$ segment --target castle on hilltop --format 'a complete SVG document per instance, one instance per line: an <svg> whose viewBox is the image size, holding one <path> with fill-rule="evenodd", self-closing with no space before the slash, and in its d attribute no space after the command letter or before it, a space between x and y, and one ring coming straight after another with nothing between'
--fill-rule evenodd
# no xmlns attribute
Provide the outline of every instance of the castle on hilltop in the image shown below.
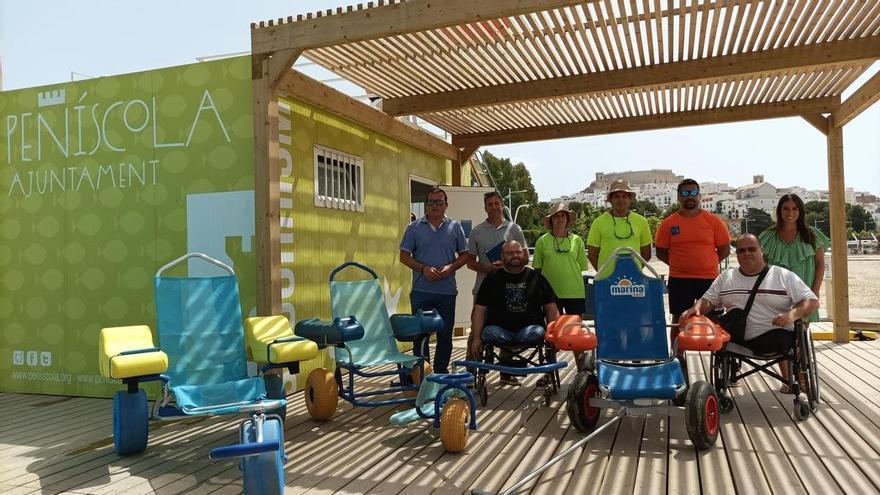
<svg viewBox="0 0 880 495"><path fill-rule="evenodd" d="M765 181L763 175L754 175L752 183L733 188L726 183L706 182L700 181L702 207L707 210L722 215L733 225L738 225L738 220L744 217L749 208L761 209L774 217L778 198L787 193L796 193L806 202L815 200L820 201L828 201L828 192L823 190L811 191L799 186L779 188ZM589 204L595 207L608 207L606 197L608 188L611 183L618 180L626 180L639 200L647 200L663 210L677 203L676 186L684 177L676 174L670 169L651 169L646 170L615 172L597 172L593 181L584 189L579 192L552 199L551 202L563 201ZM865 193L858 193L851 188L845 188L845 200L849 203L862 203L876 221L880 221L880 202L870 202L875 196Z"/></svg>

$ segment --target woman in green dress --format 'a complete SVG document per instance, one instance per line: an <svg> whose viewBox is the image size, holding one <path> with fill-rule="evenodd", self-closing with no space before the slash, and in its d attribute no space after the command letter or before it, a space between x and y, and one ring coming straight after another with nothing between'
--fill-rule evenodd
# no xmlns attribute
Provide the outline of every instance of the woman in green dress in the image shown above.
<svg viewBox="0 0 880 495"><path fill-rule="evenodd" d="M800 277L818 297L825 271L824 252L830 245L830 241L820 230L806 226L804 201L795 194L788 194L781 197L776 208L776 223L760 234L759 239L769 264L776 265L789 269ZM805 318L806 325L819 319L818 310Z"/></svg>

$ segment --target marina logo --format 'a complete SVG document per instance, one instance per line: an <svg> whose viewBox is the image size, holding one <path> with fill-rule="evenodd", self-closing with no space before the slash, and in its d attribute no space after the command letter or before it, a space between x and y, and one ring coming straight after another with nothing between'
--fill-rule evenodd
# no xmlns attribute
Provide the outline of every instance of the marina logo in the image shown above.
<svg viewBox="0 0 880 495"><path fill-rule="evenodd" d="M615 296L645 297L645 286L642 284L634 284L630 279L622 278L614 285L610 286L610 295Z"/></svg>

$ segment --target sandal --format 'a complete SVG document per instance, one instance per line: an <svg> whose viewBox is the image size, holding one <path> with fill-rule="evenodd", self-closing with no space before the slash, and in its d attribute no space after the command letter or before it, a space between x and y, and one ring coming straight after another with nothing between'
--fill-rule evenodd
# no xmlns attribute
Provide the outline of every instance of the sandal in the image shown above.
<svg viewBox="0 0 880 495"><path fill-rule="evenodd" d="M785 394L793 395L793 393L790 388L788 384L784 384L780 387L779 391L780 393Z"/></svg>

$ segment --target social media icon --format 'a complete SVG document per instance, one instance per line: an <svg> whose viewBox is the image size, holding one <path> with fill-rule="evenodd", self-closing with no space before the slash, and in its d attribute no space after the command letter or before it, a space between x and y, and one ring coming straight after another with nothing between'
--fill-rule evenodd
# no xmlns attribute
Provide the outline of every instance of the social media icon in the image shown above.
<svg viewBox="0 0 880 495"><path fill-rule="evenodd" d="M17 350L13 352L13 363L14 365L19 366L24 365L25 360L25 356L24 351Z"/></svg>
<svg viewBox="0 0 880 495"><path fill-rule="evenodd" d="M29 366L36 366L38 362L38 355L37 351L28 351L26 357L28 367Z"/></svg>
<svg viewBox="0 0 880 495"><path fill-rule="evenodd" d="M44 351L40 353L40 365L44 367L48 367L51 366L52 362L52 353L47 351Z"/></svg>

